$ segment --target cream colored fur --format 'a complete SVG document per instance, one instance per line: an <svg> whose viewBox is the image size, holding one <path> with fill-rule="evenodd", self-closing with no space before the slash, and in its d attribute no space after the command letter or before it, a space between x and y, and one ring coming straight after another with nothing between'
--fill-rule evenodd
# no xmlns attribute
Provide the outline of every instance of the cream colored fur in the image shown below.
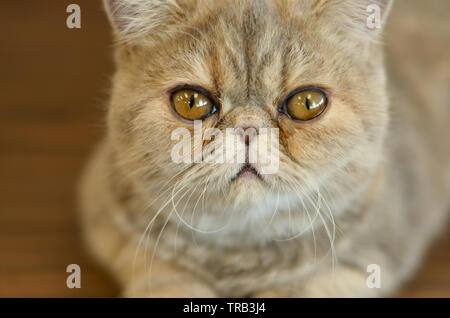
<svg viewBox="0 0 450 318"><path fill-rule="evenodd" d="M204 0L109 0L106 5L117 38L116 57L117 66L107 118L107 134L90 161L82 181L81 206L86 241L93 254L121 283L124 296L175 297L249 296L256 297L352 297L389 295L411 276L430 242L445 224L450 204L450 150L448 73L439 78L448 85L435 85L429 77L420 100L402 78L406 66L388 62L388 71L393 74L386 81L383 43L386 39L379 30L370 30L365 27L367 5L375 1L237 0L220 1ZM203 126L222 129L247 126L251 119L253 128L280 128L280 169L277 174L264 176L264 182L230 181L242 166L235 164L176 164L171 159L171 132L180 126L192 130L192 125L179 120L170 109L168 90L182 84L202 86L220 99L220 114L205 121ZM312 85L324 87L330 92L330 106L321 119L299 127L277 113L278 102L293 89ZM366 267L371 264L381 265L382 289L368 289ZM391 30L395 27L395 20L415 15L415 11L404 3L393 10ZM392 1L379 0L384 23ZM440 34L448 38L450 31L442 29ZM428 68L437 62L429 60ZM408 39L402 38L404 48Z"/></svg>

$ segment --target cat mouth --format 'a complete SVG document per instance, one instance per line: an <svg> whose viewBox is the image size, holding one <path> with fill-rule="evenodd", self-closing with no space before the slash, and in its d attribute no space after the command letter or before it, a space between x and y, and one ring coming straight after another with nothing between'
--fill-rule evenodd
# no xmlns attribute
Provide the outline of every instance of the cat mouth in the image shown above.
<svg viewBox="0 0 450 318"><path fill-rule="evenodd" d="M247 163L241 169L231 180L232 182L238 179L248 179L252 180L253 179L257 179L262 180L261 176L257 170L251 165Z"/></svg>

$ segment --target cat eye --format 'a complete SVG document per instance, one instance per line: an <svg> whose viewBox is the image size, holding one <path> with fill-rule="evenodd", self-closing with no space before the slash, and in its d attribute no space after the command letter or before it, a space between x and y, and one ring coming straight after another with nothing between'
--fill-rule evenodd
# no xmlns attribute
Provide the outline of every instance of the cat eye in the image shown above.
<svg viewBox="0 0 450 318"><path fill-rule="evenodd" d="M303 88L295 91L290 94L281 105L280 110L292 119L299 121L308 121L314 119L318 117L323 113L327 106L328 102L327 95L325 91L319 88L313 87L309 87L307 88Z"/></svg>
<svg viewBox="0 0 450 318"><path fill-rule="evenodd" d="M217 112L216 104L207 92L199 89L189 88L185 88L174 91L171 96L171 102L172 106L176 113L184 119L192 121L197 120L201 120L205 119L213 114Z"/></svg>

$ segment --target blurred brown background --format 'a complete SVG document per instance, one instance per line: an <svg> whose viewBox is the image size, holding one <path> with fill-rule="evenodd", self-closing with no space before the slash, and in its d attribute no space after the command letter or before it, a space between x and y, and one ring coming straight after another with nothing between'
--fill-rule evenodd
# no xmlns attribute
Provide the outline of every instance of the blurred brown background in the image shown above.
<svg viewBox="0 0 450 318"><path fill-rule="evenodd" d="M103 297L116 296L118 291L106 274L91 261L82 246L78 228L75 193L77 181L84 163L90 151L103 132L103 115L109 84L109 77L112 73L111 40L108 23L103 13L100 0L55 1L51 0L20 0L16 1L2 1L0 5L0 297ZM412 280L398 296L450 297L450 232L442 236L429 253L426 261ZM71 29L66 28L66 7L73 2L80 4L82 11L82 29ZM82 288L74 290L66 288L66 267L70 264L80 264L82 271ZM389 49L400 67L411 70L399 45L391 45ZM392 29L388 40L397 36L414 36L414 30L399 27L397 32Z"/></svg>

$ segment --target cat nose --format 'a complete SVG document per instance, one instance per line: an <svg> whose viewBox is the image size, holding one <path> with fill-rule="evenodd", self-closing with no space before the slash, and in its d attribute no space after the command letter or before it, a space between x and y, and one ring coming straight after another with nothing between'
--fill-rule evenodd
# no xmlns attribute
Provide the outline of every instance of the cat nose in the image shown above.
<svg viewBox="0 0 450 318"><path fill-rule="evenodd" d="M241 127L237 128L237 135L239 135L246 146L249 146L250 144L255 138L259 133L259 129L258 127L246 126L245 127Z"/></svg>

